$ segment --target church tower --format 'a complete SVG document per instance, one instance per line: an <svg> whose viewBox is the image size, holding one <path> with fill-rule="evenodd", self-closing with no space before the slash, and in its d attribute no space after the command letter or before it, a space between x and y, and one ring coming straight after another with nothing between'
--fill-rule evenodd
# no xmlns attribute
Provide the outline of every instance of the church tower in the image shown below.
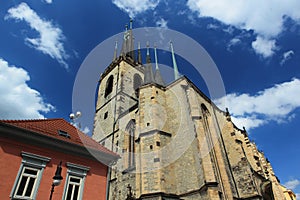
<svg viewBox="0 0 300 200"><path fill-rule="evenodd" d="M109 200L123 200L127 199L176 200L184 199L189 200L229 200L236 199L259 200L285 200L282 187L279 183L270 164L261 151L257 149L255 144L249 141L247 132L236 127L231 120L229 112L221 110L186 77L179 74L173 44L170 45L175 80L169 84L165 84L160 72L156 45L153 50L147 43L145 64L142 63L140 44L138 44L138 50L134 50L134 40L131 20L130 26L126 28L120 56L116 45L113 60L101 75L94 121L93 139L121 156L121 158L111 169L108 176L108 186L107 195ZM153 72L150 49L154 54L155 71Z"/></svg>

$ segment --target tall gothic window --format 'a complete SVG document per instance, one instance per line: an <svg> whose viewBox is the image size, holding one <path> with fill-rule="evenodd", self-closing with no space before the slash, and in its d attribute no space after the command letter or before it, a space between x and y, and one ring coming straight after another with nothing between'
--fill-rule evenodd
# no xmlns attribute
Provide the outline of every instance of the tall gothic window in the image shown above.
<svg viewBox="0 0 300 200"><path fill-rule="evenodd" d="M134 87L136 97L138 97L139 93L139 91L138 91L140 86L141 86L143 81L142 80L141 76L139 74L135 74L133 78L133 89Z"/></svg>
<svg viewBox="0 0 300 200"><path fill-rule="evenodd" d="M210 116L210 114L206 106L202 103L201 105L201 109L203 117L203 121L204 129L207 135L208 134L210 133L209 123L209 119L208 119Z"/></svg>
<svg viewBox="0 0 300 200"><path fill-rule="evenodd" d="M128 167L131 167L135 165L134 151L135 151L134 145L135 131L136 127L135 122L136 121L132 119L127 125L126 128L126 132L128 135L127 134L128 140Z"/></svg>
<svg viewBox="0 0 300 200"><path fill-rule="evenodd" d="M201 108L203 115L207 116L211 115L210 114L206 106L202 103L201 106Z"/></svg>
<svg viewBox="0 0 300 200"><path fill-rule="evenodd" d="M112 74L108 79L106 83L105 94L104 98L105 96L105 98L112 92L113 86L113 80L114 78Z"/></svg>

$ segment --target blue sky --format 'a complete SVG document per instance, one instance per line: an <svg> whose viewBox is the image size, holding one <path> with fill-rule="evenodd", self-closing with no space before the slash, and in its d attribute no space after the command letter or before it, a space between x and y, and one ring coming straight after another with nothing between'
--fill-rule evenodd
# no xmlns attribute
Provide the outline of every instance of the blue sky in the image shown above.
<svg viewBox="0 0 300 200"><path fill-rule="evenodd" d="M220 105L222 109L228 107L236 124L240 127L245 126L251 137L270 160L275 171L282 183L300 194L300 150L299 146L300 138L300 97L300 2L296 0L237 1L229 0L220 1L198 0L113 0L85 1L75 0L71 1L43 0L21 1L0 1L0 99L0 118L6 119L53 118L67 118L72 111L72 90L77 72L87 55L100 43L113 35L124 31L124 26L129 20L131 16L134 20L134 27L159 27L172 29L185 34L195 40L204 47L216 64L221 74L227 94L226 105ZM201 81L193 77L192 71L183 67L185 62L178 60L179 71L186 75L202 89Z"/></svg>

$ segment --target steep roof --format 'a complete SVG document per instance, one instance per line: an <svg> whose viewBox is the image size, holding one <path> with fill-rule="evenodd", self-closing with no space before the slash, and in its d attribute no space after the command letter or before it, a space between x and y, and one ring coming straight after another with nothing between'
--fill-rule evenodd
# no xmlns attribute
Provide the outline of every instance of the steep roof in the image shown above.
<svg viewBox="0 0 300 200"><path fill-rule="evenodd" d="M61 118L54 119L46 119L24 120L0 120L0 122L14 126L23 129L34 132L39 134L57 139L71 144L75 144L84 147L93 149L112 156L114 157L118 157L118 155L101 145L69 123L65 120ZM66 135L63 134L66 133Z"/></svg>

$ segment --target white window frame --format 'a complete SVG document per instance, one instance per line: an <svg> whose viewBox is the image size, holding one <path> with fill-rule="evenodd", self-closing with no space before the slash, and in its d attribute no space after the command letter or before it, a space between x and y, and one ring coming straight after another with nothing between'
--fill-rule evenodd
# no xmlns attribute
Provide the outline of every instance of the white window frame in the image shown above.
<svg viewBox="0 0 300 200"><path fill-rule="evenodd" d="M38 189L43 172L46 165L50 160L50 158L30 153L26 152L21 152L22 160L22 162L15 180L10 196L11 199L21 199L32 200L36 199L36 197ZM17 195L18 190L22 179L24 177L33 177L35 178L34 182L30 196L24 196L28 186L28 183L29 179L27 179L22 195ZM34 170L38 173L35 175L26 174L24 173L26 169Z"/></svg>
<svg viewBox="0 0 300 200"><path fill-rule="evenodd" d="M88 171L89 171L90 168L89 167L71 163L69 162L66 163L67 169L67 175L65 184L64 189L62 200L66 200L67 198L67 194L69 187L70 184L77 185L79 186L77 198L77 200L81 200L83 195L85 179ZM73 183L69 180L71 180L71 178L76 178L80 180L81 181L77 184L78 183ZM72 191L72 198L74 194Z"/></svg>

